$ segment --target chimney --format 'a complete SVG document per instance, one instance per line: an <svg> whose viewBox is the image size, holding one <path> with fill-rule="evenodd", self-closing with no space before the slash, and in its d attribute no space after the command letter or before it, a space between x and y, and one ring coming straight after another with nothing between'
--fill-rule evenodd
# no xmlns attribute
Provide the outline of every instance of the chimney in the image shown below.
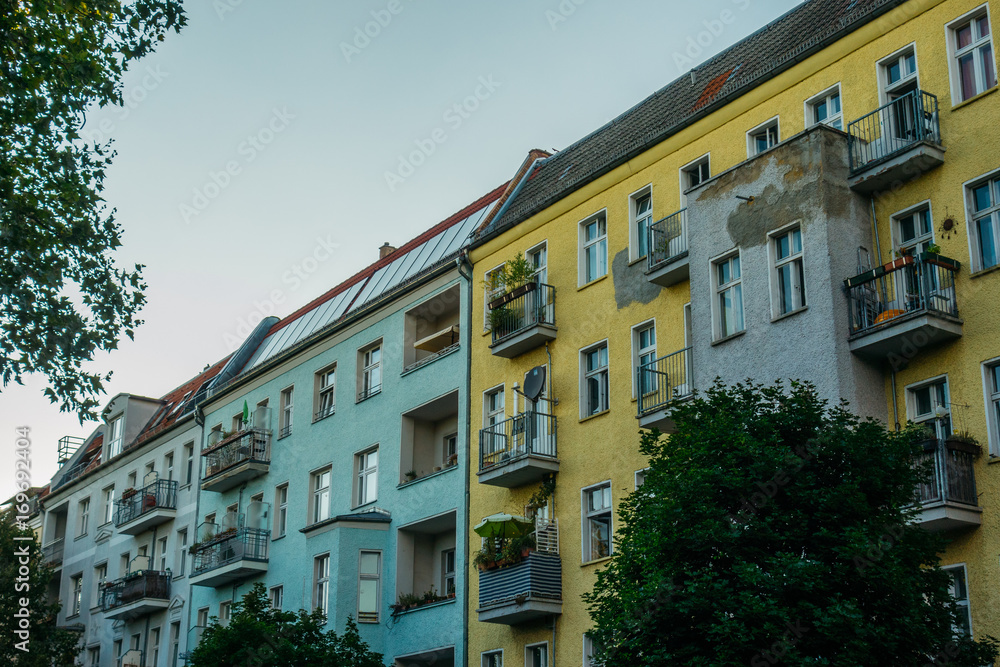
<svg viewBox="0 0 1000 667"><path fill-rule="evenodd" d="M379 249L379 259L384 258L396 250L396 248L392 246L386 241Z"/></svg>

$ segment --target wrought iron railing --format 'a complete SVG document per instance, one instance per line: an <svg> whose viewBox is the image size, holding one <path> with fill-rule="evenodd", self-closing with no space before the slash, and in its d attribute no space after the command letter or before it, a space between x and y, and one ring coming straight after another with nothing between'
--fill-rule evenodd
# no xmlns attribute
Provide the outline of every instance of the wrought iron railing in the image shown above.
<svg viewBox="0 0 1000 667"><path fill-rule="evenodd" d="M105 612L145 598L169 600L171 592L171 571L140 570L129 574L120 579L103 584L100 596L100 609Z"/></svg>
<svg viewBox="0 0 1000 667"><path fill-rule="evenodd" d="M494 301L489 313L489 320L493 344L540 324L555 325L555 287L541 283L529 283Z"/></svg>
<svg viewBox="0 0 1000 667"><path fill-rule="evenodd" d="M364 389L358 393L357 400L356 402L361 402L381 393L381 384L378 384L371 387Z"/></svg>
<svg viewBox="0 0 1000 667"><path fill-rule="evenodd" d="M687 254L688 250L687 215L687 209L685 208L649 226L648 231L648 251L647 260L648 270L652 271Z"/></svg>
<svg viewBox="0 0 1000 667"><path fill-rule="evenodd" d="M977 506L978 502L974 471L974 463L976 454L963 448L950 446L947 440L930 439L923 444L923 451L918 457L918 465L925 465L930 462L931 474L929 479L918 487L917 498L919 503L951 502Z"/></svg>
<svg viewBox="0 0 1000 667"><path fill-rule="evenodd" d="M641 365L637 369L636 384L639 416L664 408L671 402L690 397L694 389L694 379L691 346Z"/></svg>
<svg viewBox="0 0 1000 667"><path fill-rule="evenodd" d="M525 412L487 427L480 431L480 471L493 466L505 464L528 455L553 458L557 458L557 422L555 416L536 412Z"/></svg>
<svg viewBox="0 0 1000 667"><path fill-rule="evenodd" d="M850 312L850 335L866 333L898 322L900 317L915 312L934 312L958 318L955 277L960 268L959 262L931 253L923 253L915 257L906 256L885 267L881 267L844 281L847 287Z"/></svg>
<svg viewBox="0 0 1000 667"><path fill-rule="evenodd" d="M65 542L64 538L60 538L47 544L42 547L42 553L43 561L48 564L54 565L62 562L63 560Z"/></svg>
<svg viewBox="0 0 1000 667"><path fill-rule="evenodd" d="M335 414L336 411L335 406L327 406L329 407L322 408L318 411L314 413L313 422L319 421Z"/></svg>
<svg viewBox="0 0 1000 667"><path fill-rule="evenodd" d="M938 144L941 142L937 97L931 94L920 90L914 90L852 122L848 125L849 143L849 163L851 174L856 173L906 150L917 143L926 141Z"/></svg>
<svg viewBox="0 0 1000 667"><path fill-rule="evenodd" d="M456 342L413 363L403 368L403 374L408 373L417 369L438 359L448 355L456 351L460 348L460 343Z"/></svg>
<svg viewBox="0 0 1000 667"><path fill-rule="evenodd" d="M216 536L200 544L194 551L192 575L196 576L237 561L246 560L264 562L268 561L268 548L270 540L270 530L245 527L220 531Z"/></svg>
<svg viewBox="0 0 1000 667"><path fill-rule="evenodd" d="M218 444L202 454L206 460L206 479L222 472L238 464L250 461L264 463L270 463L271 430L259 428L252 428L223 440Z"/></svg>
<svg viewBox="0 0 1000 667"><path fill-rule="evenodd" d="M115 502L114 524L118 527L147 513L159 509L176 509L178 481L159 479L138 490L126 490L121 499Z"/></svg>

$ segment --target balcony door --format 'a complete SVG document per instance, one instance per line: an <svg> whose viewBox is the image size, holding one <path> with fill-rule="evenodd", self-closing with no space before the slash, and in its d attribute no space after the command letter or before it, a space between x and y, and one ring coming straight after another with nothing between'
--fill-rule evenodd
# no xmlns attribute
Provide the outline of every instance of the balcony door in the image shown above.
<svg viewBox="0 0 1000 667"><path fill-rule="evenodd" d="M879 115L882 126L882 136L888 143L912 141L917 138L919 124L923 120L917 117L917 98L919 87L916 54L912 46L892 56L880 63L881 94L884 104L889 106ZM887 145L884 154L891 153L894 147Z"/></svg>

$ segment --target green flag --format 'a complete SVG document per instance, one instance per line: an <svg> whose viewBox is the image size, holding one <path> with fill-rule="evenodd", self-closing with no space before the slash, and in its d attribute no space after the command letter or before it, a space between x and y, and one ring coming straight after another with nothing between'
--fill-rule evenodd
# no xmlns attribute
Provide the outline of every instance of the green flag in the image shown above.
<svg viewBox="0 0 1000 667"><path fill-rule="evenodd" d="M244 402L242 419L244 427L248 427L250 424L250 414L248 405L246 399Z"/></svg>

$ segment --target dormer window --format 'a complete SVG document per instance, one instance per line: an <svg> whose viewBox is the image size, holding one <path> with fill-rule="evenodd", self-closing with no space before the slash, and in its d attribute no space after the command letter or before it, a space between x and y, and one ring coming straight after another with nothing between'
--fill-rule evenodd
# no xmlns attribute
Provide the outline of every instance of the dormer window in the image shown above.
<svg viewBox="0 0 1000 667"><path fill-rule="evenodd" d="M123 415L119 415L108 423L107 434L107 443L106 445L107 459L113 458L121 453L123 442Z"/></svg>

